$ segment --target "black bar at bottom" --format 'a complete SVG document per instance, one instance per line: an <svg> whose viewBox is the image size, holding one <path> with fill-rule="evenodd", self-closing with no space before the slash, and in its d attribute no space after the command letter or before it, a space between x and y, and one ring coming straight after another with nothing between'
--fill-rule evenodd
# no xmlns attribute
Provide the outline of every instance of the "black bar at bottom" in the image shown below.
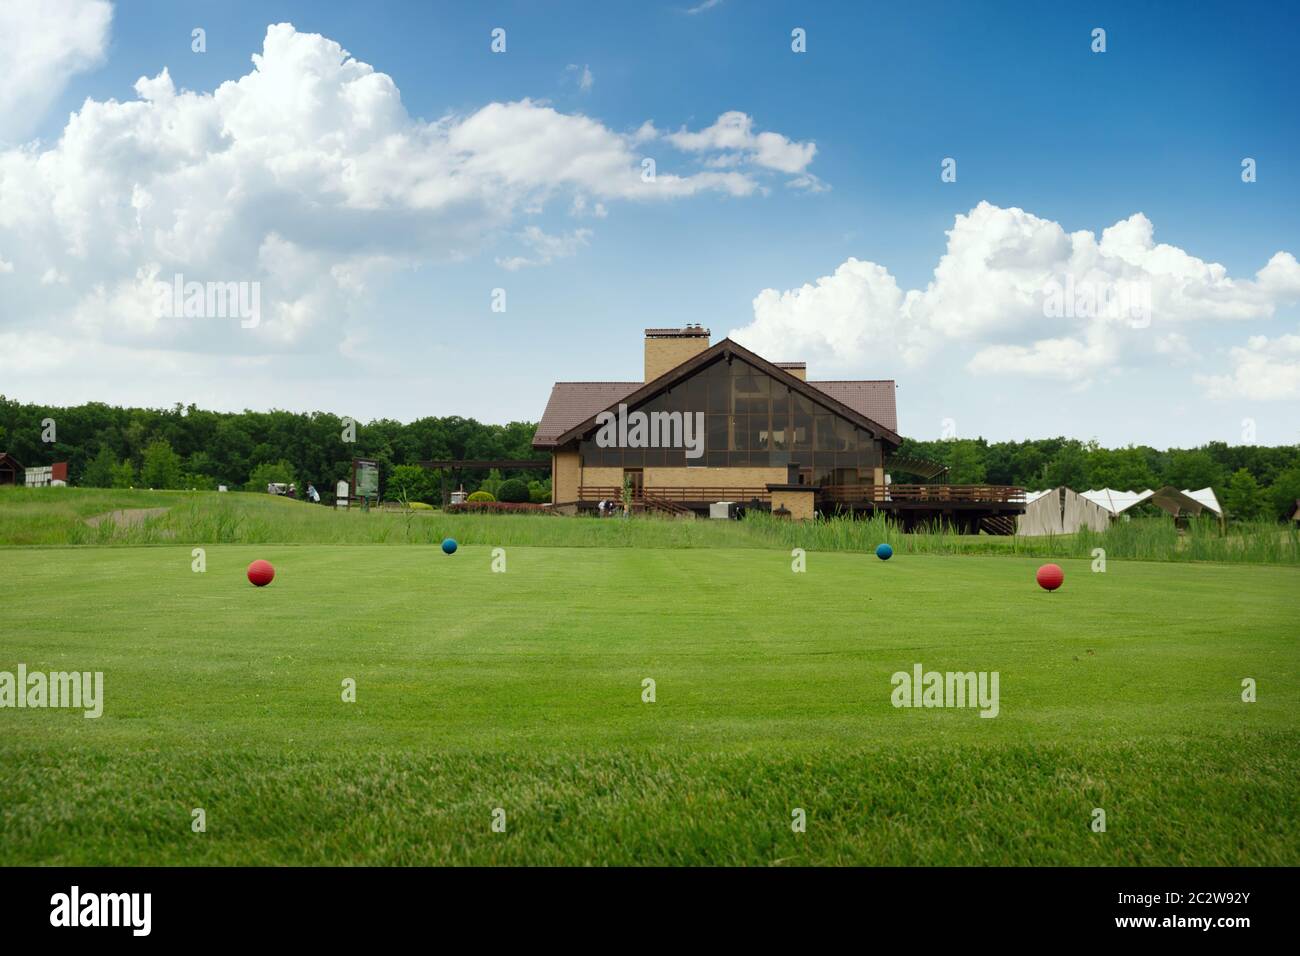
<svg viewBox="0 0 1300 956"><path fill-rule="evenodd" d="M533 941L614 932L606 941L660 938L689 924L691 939L716 934L737 939L843 928L864 939L937 939L971 932L970 943L1098 937L1213 941L1220 944L1284 932L1293 921L1290 889L1296 871L1281 869L686 869L173 869L16 868L0 870L0 930L6 943L35 936L52 942L75 933L81 942L105 940L219 943L284 939L296 943L374 942L378 936L457 928L477 933L484 942L521 933ZM87 922L117 922L116 926L85 926Z"/></svg>

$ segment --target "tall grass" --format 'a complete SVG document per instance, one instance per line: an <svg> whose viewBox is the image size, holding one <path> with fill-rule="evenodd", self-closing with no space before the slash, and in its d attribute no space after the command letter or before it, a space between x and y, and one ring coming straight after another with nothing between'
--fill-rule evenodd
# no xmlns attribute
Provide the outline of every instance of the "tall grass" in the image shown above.
<svg viewBox="0 0 1300 956"><path fill-rule="evenodd" d="M1116 522L1104 531L1029 538L958 534L951 526L936 524L905 533L881 514L856 519L841 515L809 522L793 522L755 511L739 522L638 517L630 519L563 518L550 515L447 514L435 511L381 512L335 511L322 506L259 494L0 488L0 545L119 545L240 543L371 544L436 544L447 536L467 545L571 547L711 548L802 548L813 551L869 552L885 541L901 554L1006 554L1048 558L1091 558L1095 549L1103 549L1107 557L1159 561L1201 561L1265 564L1300 564L1300 532L1269 522L1234 523L1224 531L1211 519L1196 520L1181 530L1166 516ZM85 523L88 517L122 509L167 508L166 514L135 521Z"/></svg>

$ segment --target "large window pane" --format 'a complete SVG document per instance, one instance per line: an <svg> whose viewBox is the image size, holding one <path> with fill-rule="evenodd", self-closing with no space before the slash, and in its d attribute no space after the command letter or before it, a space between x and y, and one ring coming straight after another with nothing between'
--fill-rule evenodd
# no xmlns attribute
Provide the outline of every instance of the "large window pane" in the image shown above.
<svg viewBox="0 0 1300 956"><path fill-rule="evenodd" d="M707 397L706 384L700 376L696 375L686 381L676 390L682 393L683 411L706 411Z"/></svg>
<svg viewBox="0 0 1300 956"><path fill-rule="evenodd" d="M834 418L829 415L817 415L814 420L815 424L815 441L814 448L818 451L834 451L836 447L836 441L834 431Z"/></svg>
<svg viewBox="0 0 1300 956"><path fill-rule="evenodd" d="M717 362L706 373L707 380L708 412L713 413L721 413L728 414L732 411L730 401L731 396L730 381L725 362Z"/></svg>
<svg viewBox="0 0 1300 956"><path fill-rule="evenodd" d="M707 420L705 448L710 451L726 451L729 447L729 426L728 417L724 415L708 415Z"/></svg>
<svg viewBox="0 0 1300 956"><path fill-rule="evenodd" d="M750 447L749 416L737 415L732 417L732 425L733 431L731 448L735 450L748 451Z"/></svg>

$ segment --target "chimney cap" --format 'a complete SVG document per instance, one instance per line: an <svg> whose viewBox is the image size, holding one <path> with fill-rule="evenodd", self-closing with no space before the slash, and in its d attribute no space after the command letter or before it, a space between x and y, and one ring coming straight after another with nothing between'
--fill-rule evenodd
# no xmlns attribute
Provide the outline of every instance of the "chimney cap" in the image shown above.
<svg viewBox="0 0 1300 956"><path fill-rule="evenodd" d="M710 331L697 324L689 324L680 328L648 328L644 330L645 337L650 338L695 337L710 337Z"/></svg>

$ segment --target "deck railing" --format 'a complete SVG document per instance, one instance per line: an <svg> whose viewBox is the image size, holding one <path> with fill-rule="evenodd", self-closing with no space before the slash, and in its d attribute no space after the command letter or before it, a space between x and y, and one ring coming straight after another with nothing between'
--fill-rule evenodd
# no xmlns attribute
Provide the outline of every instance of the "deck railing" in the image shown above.
<svg viewBox="0 0 1300 956"><path fill-rule="evenodd" d="M820 489L822 501L848 503L930 502L937 504L950 503L1025 504L1025 491L1021 487L980 484L909 484L896 483L888 485L843 485L825 486Z"/></svg>
<svg viewBox="0 0 1300 956"><path fill-rule="evenodd" d="M647 497L657 498L661 501L736 501L742 503L755 500L766 501L772 497L766 488L702 488L667 488L653 487L633 492L632 499L637 502ZM584 485L578 489L578 498L582 501L622 501L624 490L616 485Z"/></svg>
<svg viewBox="0 0 1300 956"><path fill-rule="evenodd" d="M858 504L872 503L884 505L894 502L923 502L937 504L972 504L1023 505L1025 500L1023 487L980 484L896 484L872 485L868 484L823 486L816 489L820 501L829 503ZM770 502L771 495L765 487L697 487L648 487L634 492L633 499L638 502L648 497L670 502L696 502L733 501L743 503L755 500ZM584 486L579 487L579 499L585 501L622 500L622 488L618 486Z"/></svg>

